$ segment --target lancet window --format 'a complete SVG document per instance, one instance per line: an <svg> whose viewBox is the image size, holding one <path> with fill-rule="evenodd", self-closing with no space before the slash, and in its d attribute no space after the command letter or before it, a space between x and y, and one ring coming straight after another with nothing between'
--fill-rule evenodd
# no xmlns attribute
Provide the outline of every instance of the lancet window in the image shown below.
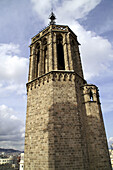
<svg viewBox="0 0 113 170"><path fill-rule="evenodd" d="M47 39L45 37L43 40L43 72L44 74L47 73L48 70L47 69L48 56L47 53Z"/></svg>
<svg viewBox="0 0 113 170"><path fill-rule="evenodd" d="M89 92L90 97L90 101L93 101L93 94L90 88L90 94Z"/></svg>
<svg viewBox="0 0 113 170"><path fill-rule="evenodd" d="M57 58L58 70L65 70L64 56L63 43L63 39L62 35L58 35L57 38Z"/></svg>
<svg viewBox="0 0 113 170"><path fill-rule="evenodd" d="M44 75L47 71L47 45L44 49Z"/></svg>
<svg viewBox="0 0 113 170"><path fill-rule="evenodd" d="M36 77L40 76L39 75L39 67L40 55L40 46L41 45L37 44L36 51Z"/></svg>

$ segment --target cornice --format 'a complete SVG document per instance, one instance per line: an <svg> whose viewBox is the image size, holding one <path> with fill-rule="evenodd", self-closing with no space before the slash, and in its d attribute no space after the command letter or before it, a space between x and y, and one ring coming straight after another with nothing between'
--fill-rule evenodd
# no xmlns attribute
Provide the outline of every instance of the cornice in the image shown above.
<svg viewBox="0 0 113 170"><path fill-rule="evenodd" d="M27 92L30 90L32 90L32 88L36 88L38 86L44 85L45 83L49 83L51 81L74 81L75 83L75 77L79 77L84 82L85 80L72 70L73 71L65 71L61 70L59 71L52 71L45 74L31 81L26 84L27 88Z"/></svg>

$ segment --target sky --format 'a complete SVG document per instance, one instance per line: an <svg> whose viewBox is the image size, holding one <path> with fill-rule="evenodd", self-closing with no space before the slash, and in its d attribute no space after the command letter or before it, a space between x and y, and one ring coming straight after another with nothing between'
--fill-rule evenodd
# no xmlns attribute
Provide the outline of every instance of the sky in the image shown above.
<svg viewBox="0 0 113 170"><path fill-rule="evenodd" d="M29 46L31 42L31 38L37 34L43 29L48 26L49 22L49 16L51 12L52 8L57 18L56 24L68 25L73 31L77 35L80 46L80 51L83 69L85 78L89 84L94 84L99 87L100 97L106 133L109 146L113 143L113 0L44 0L0 0L0 148L11 148L15 149L24 150L25 123L26 115L27 96L26 93L26 85L28 78L29 59L30 51Z"/></svg>

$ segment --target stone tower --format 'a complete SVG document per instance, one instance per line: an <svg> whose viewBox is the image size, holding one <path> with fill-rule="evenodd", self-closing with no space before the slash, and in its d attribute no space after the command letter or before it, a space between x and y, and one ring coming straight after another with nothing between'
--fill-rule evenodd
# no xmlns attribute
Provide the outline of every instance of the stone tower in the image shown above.
<svg viewBox="0 0 113 170"><path fill-rule="evenodd" d="M25 156L24 160L25 162L24 169L27 170L111 170L111 168L106 138L99 97L98 89L95 85L89 84L84 80L80 56L79 49L79 42L77 41L77 37L68 26L60 25L55 25L55 17L52 12L50 19L51 19L50 25L45 29L32 38L32 41L30 47L29 76L27 86L27 96L28 94L27 103L26 128L25 139Z"/></svg>

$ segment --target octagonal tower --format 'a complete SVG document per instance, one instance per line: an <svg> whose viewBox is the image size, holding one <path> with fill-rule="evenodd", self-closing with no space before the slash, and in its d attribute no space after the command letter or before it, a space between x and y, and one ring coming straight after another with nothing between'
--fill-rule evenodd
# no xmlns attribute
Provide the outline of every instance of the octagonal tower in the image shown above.
<svg viewBox="0 0 113 170"><path fill-rule="evenodd" d="M88 85L86 81L84 80L81 62L79 50L79 43L76 36L68 26L60 25L55 25L55 17L52 12L50 25L45 29L32 38L32 41L30 47L30 52L29 75L27 86L27 109L26 122L25 145L25 159L24 157L25 164L24 169L27 170L95 170L109 170L111 169L104 127L97 87L93 85Z"/></svg>

